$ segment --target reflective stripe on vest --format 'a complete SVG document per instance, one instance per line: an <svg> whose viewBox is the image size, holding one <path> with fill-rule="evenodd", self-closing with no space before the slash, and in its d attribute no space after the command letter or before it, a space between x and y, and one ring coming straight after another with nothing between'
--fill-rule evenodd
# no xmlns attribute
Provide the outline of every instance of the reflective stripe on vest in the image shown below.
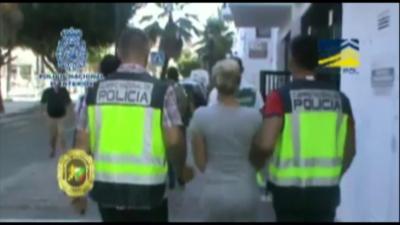
<svg viewBox="0 0 400 225"><path fill-rule="evenodd" d="M279 186L295 186L299 187L318 186L330 186L337 185L340 179L342 168L342 164L347 126L348 115L342 113L340 106L340 110L309 110L299 109L295 110L291 113L285 113L284 118L284 127L269 166L269 180ZM330 91L323 91L324 94L328 93L333 94L336 92ZM313 91L307 90L307 93L313 93Z"/></svg>
<svg viewBox="0 0 400 225"><path fill-rule="evenodd" d="M162 136L161 123L161 110L154 108L138 106L114 105L90 105L88 108L89 130L95 132L90 132L90 141L94 156L95 162L95 180L99 181L117 183L147 185L152 185L165 183L167 172L167 166L165 158L165 149Z"/></svg>

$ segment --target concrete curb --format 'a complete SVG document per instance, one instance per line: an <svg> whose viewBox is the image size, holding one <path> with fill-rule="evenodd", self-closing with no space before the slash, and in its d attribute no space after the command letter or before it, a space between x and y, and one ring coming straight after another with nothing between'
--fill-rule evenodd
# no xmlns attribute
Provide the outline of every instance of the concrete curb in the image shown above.
<svg viewBox="0 0 400 225"><path fill-rule="evenodd" d="M36 104L35 104L31 106L16 112L1 114L0 115L0 119L2 119L14 117L24 113L29 112L35 110L35 109L40 107L40 104L38 103Z"/></svg>

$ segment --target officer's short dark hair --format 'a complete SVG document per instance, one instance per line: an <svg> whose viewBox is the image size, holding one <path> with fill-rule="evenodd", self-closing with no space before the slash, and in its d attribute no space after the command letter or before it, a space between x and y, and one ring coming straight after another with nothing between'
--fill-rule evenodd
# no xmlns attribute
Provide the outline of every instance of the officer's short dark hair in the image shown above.
<svg viewBox="0 0 400 225"><path fill-rule="evenodd" d="M318 40L316 37L312 36L297 36L292 40L291 45L291 55L294 62L300 67L312 71L316 69L318 65Z"/></svg>
<svg viewBox="0 0 400 225"><path fill-rule="evenodd" d="M179 77L179 73L176 67L169 67L167 71L167 78L176 82L178 81Z"/></svg>
<svg viewBox="0 0 400 225"><path fill-rule="evenodd" d="M149 53L150 49L150 44L148 36L141 29L129 27L123 30L119 38L117 45L118 53L121 58L130 57L128 56L133 55L147 57Z"/></svg>
<svg viewBox="0 0 400 225"><path fill-rule="evenodd" d="M241 73L243 73L244 70L243 65L241 58L237 57L238 56L234 56L230 58L234 60L239 64L240 72Z"/></svg>
<svg viewBox="0 0 400 225"><path fill-rule="evenodd" d="M100 64L100 72L105 76L107 76L112 73L116 71L120 64L121 63L118 57L117 57L113 55L109 54L104 57L103 58Z"/></svg>

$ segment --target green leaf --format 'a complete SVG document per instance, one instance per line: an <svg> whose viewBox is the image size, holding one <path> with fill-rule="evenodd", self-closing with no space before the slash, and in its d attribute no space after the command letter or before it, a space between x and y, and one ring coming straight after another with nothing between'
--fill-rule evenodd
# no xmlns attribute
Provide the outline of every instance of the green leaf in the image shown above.
<svg viewBox="0 0 400 225"><path fill-rule="evenodd" d="M203 31L201 31L194 26L192 28L193 33L194 32L196 36L200 36L202 32Z"/></svg>
<svg viewBox="0 0 400 225"><path fill-rule="evenodd" d="M197 15L195 14L185 13L185 17L187 17L193 19L198 22L199 22L199 19Z"/></svg>
<svg viewBox="0 0 400 225"><path fill-rule="evenodd" d="M168 16L168 12L166 11L162 12L161 14L159 14L157 18L160 19L164 17Z"/></svg>
<svg viewBox="0 0 400 225"><path fill-rule="evenodd" d="M186 18L181 18L176 21L178 22L176 22L179 27L181 27L186 30L191 31L192 31L198 36L200 35L200 31L196 28L190 20Z"/></svg>
<svg viewBox="0 0 400 225"><path fill-rule="evenodd" d="M179 32L184 40L185 41L187 42L190 41L192 35L191 35L190 31L183 29L185 28L179 27Z"/></svg>
<svg viewBox="0 0 400 225"><path fill-rule="evenodd" d="M217 18L208 18L205 28L201 33L202 39L193 46L199 47L196 51L201 59L207 64L213 64L217 60L224 58L226 54L231 51L233 36L234 33L228 29L228 27L225 22L221 19ZM211 49L211 44L213 46Z"/></svg>
<svg viewBox="0 0 400 225"><path fill-rule="evenodd" d="M147 21L151 21L152 20L154 16L152 15L145 15L147 16L143 16L140 20L139 23L142 23Z"/></svg>
<svg viewBox="0 0 400 225"><path fill-rule="evenodd" d="M203 36L203 40L202 38L200 41L194 43L193 46L199 45L203 45L207 42L206 41Z"/></svg>
<svg viewBox="0 0 400 225"><path fill-rule="evenodd" d="M150 39L153 43L156 42L157 38L162 35L163 30L162 30L157 21L155 21L155 22L151 24L145 28L144 27L144 32L148 35Z"/></svg>
<svg viewBox="0 0 400 225"><path fill-rule="evenodd" d="M176 21L176 23L177 25L183 27L187 29L192 29L194 27L192 23L189 19L182 17L180 18Z"/></svg>
<svg viewBox="0 0 400 225"><path fill-rule="evenodd" d="M160 8L165 8L165 3L155 3L157 7L158 6Z"/></svg>
<svg viewBox="0 0 400 225"><path fill-rule="evenodd" d="M188 3L174 3L176 4L176 8L179 10L183 10L184 8L187 4Z"/></svg>

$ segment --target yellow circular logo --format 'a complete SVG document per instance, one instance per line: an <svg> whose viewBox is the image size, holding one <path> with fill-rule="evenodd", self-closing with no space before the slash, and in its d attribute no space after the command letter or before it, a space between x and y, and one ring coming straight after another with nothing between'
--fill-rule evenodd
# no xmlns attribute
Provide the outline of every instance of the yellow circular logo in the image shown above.
<svg viewBox="0 0 400 225"><path fill-rule="evenodd" d="M73 197L77 197L84 196L92 189L94 181L94 165L92 157L83 150L77 149L72 149L67 152L60 157L58 164L58 169L57 173L58 183L61 190L65 192L68 196Z"/></svg>

